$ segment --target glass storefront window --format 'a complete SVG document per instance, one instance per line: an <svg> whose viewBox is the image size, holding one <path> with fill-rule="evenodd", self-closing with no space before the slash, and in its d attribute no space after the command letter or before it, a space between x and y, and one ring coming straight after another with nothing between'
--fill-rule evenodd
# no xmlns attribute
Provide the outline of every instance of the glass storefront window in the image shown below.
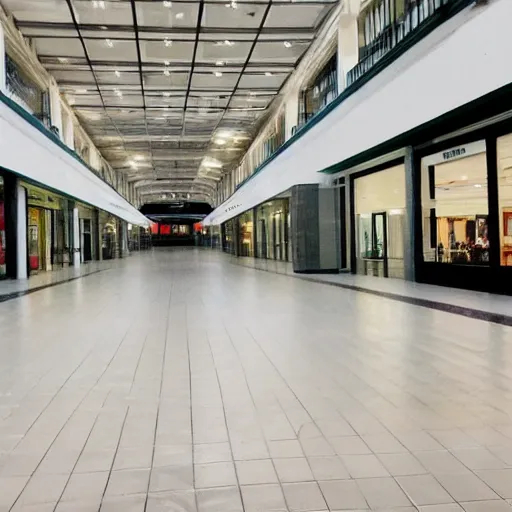
<svg viewBox="0 0 512 512"><path fill-rule="evenodd" d="M291 257L289 219L289 199L276 199L258 207L257 212L257 253L258 257L283 261L290 261Z"/></svg>
<svg viewBox="0 0 512 512"><path fill-rule="evenodd" d="M3 179L0 175L0 277L6 276L6 238L5 215L5 209L4 188L4 184Z"/></svg>
<svg viewBox="0 0 512 512"><path fill-rule="evenodd" d="M488 212L488 197L486 151L484 140L428 156L422 159L423 244L425 261L452 264L489 265Z"/></svg>
<svg viewBox="0 0 512 512"><path fill-rule="evenodd" d="M405 190L405 165L400 165L358 178L354 179L354 191L356 222L356 246L357 272L368 275L404 278L404 242Z"/></svg>
<svg viewBox="0 0 512 512"><path fill-rule="evenodd" d="M499 206L500 228L500 258L502 266L512 266L512 133L498 139L497 149L498 161L498 188Z"/></svg>
<svg viewBox="0 0 512 512"><path fill-rule="evenodd" d="M239 246L240 256L250 257L254 256L253 243L253 215L252 211L242 214L239 218Z"/></svg>

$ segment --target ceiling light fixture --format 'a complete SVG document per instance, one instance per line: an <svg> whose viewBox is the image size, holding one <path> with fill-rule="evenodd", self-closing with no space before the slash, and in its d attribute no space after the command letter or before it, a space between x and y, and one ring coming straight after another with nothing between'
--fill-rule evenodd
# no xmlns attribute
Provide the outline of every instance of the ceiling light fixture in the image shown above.
<svg viewBox="0 0 512 512"><path fill-rule="evenodd" d="M218 139L215 141L217 145L221 145L221 146L226 144L227 142L226 140L222 139Z"/></svg>
<svg viewBox="0 0 512 512"><path fill-rule="evenodd" d="M221 77L223 76L222 72L218 72L218 71L213 74L217 77Z"/></svg>
<svg viewBox="0 0 512 512"><path fill-rule="evenodd" d="M172 6L172 1L170 0L163 0L163 6L167 8L171 8Z"/></svg>
<svg viewBox="0 0 512 512"><path fill-rule="evenodd" d="M274 75L270 72L265 72L265 76L270 77Z"/></svg>
<svg viewBox="0 0 512 512"><path fill-rule="evenodd" d="M105 39L105 41L106 45L110 48L112 48L114 45L113 41L110 39Z"/></svg>
<svg viewBox="0 0 512 512"><path fill-rule="evenodd" d="M165 66L169 66L170 65L170 61L166 60L167 61L164 61Z"/></svg>
<svg viewBox="0 0 512 512"><path fill-rule="evenodd" d="M292 43L289 41L284 41L284 43L283 43L286 48L290 48L292 47Z"/></svg>
<svg viewBox="0 0 512 512"><path fill-rule="evenodd" d="M142 155L136 155L134 158L135 161L140 161L144 160L144 156Z"/></svg>
<svg viewBox="0 0 512 512"><path fill-rule="evenodd" d="M167 91L162 93L164 97L170 97L171 95L171 93Z"/></svg>
<svg viewBox="0 0 512 512"><path fill-rule="evenodd" d="M482 188L482 184L475 184L474 187L477 188Z"/></svg>
<svg viewBox="0 0 512 512"><path fill-rule="evenodd" d="M164 45L167 47L171 47L173 43L171 39L168 39L167 36L164 40Z"/></svg>
<svg viewBox="0 0 512 512"><path fill-rule="evenodd" d="M114 73L116 76L116 77L120 78L121 76L121 72L119 70L115 70Z"/></svg>
<svg viewBox="0 0 512 512"><path fill-rule="evenodd" d="M92 5L93 3L93 8L98 8L105 9L105 1L103 0L93 0Z"/></svg>
<svg viewBox="0 0 512 512"><path fill-rule="evenodd" d="M80 94L86 94L88 92L87 89L75 89L75 93Z"/></svg>
<svg viewBox="0 0 512 512"><path fill-rule="evenodd" d="M170 76L170 70L166 69L165 69L163 73L164 73L165 76Z"/></svg>
<svg viewBox="0 0 512 512"><path fill-rule="evenodd" d="M179 20L183 19L184 17L184 13L182 12L178 12L180 13L176 13L175 18Z"/></svg>
<svg viewBox="0 0 512 512"><path fill-rule="evenodd" d="M225 62L221 60L217 61L216 62L216 66L224 66L225 64Z"/></svg>
<svg viewBox="0 0 512 512"><path fill-rule="evenodd" d="M239 8L238 7L237 0L231 0L231 2L224 5L228 8L235 9Z"/></svg>
<svg viewBox="0 0 512 512"><path fill-rule="evenodd" d="M232 41L228 40L223 40L225 41L219 41L214 44L217 46L228 46L230 47L235 45L236 44Z"/></svg>
<svg viewBox="0 0 512 512"><path fill-rule="evenodd" d="M59 62L64 63L68 63L69 61L68 59L63 57L60 57L58 58Z"/></svg>
<svg viewBox="0 0 512 512"><path fill-rule="evenodd" d="M99 27L101 28L100 29L104 31L108 30L108 27L104 25L103 25Z"/></svg>

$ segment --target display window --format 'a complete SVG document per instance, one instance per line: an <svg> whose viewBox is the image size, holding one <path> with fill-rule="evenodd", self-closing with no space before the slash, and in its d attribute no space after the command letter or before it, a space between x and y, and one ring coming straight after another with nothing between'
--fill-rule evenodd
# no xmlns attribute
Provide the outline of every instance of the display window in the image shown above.
<svg viewBox="0 0 512 512"><path fill-rule="evenodd" d="M486 154L486 146L484 141L479 141L430 155L422 159L421 167L423 226L423 261L447 264L488 266L490 262L489 252L490 246L488 225L489 205Z"/></svg>
<svg viewBox="0 0 512 512"><path fill-rule="evenodd" d="M6 236L5 207L4 184L3 179L0 175L0 278L5 277L6 275Z"/></svg>
<svg viewBox="0 0 512 512"><path fill-rule="evenodd" d="M404 239L405 217L405 168L402 164L354 179L355 222L356 236L356 268L358 273L383 277L404 278Z"/></svg>
<svg viewBox="0 0 512 512"><path fill-rule="evenodd" d="M500 261L502 266L512 267L512 133L511 134L498 138L497 145L498 173L498 191L499 207L500 229Z"/></svg>
<svg viewBox="0 0 512 512"><path fill-rule="evenodd" d="M250 257L254 256L253 239L253 213L254 212L250 211L245 213L239 217L239 233L240 231L239 242L240 246L239 248L240 252L240 256Z"/></svg>

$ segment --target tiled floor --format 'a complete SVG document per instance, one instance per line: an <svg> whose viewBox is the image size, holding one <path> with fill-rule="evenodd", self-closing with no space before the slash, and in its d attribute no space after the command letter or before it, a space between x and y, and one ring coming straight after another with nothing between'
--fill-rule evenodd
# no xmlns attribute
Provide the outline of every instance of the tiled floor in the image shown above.
<svg viewBox="0 0 512 512"><path fill-rule="evenodd" d="M132 257L116 268L0 304L0 511L67 512L308 512L333 511L512 512L512 454L512 328L351 291L233 265L219 253L189 250L161 250Z"/></svg>

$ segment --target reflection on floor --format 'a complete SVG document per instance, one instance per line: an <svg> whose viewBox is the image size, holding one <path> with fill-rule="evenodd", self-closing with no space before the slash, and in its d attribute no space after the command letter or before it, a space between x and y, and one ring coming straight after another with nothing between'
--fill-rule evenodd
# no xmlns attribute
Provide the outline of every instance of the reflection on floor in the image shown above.
<svg viewBox="0 0 512 512"><path fill-rule="evenodd" d="M250 258L238 258L226 256L231 263L317 282L330 284L351 289L361 290L370 293L386 295L402 300L410 298L413 303L415 298L422 302L429 302L445 305L447 310L454 306L461 309L466 308L475 312L485 312L495 315L510 317L512 321L512 297L445 287L410 282L400 279L387 279L379 277L356 275L350 273L330 274L294 274L291 263L269 260Z"/></svg>
<svg viewBox="0 0 512 512"><path fill-rule="evenodd" d="M164 249L131 257L116 268L0 304L0 511L241 512L356 510L485 512L509 510L512 493L512 328L353 291L232 265L222 254L190 249Z"/></svg>
<svg viewBox="0 0 512 512"><path fill-rule="evenodd" d="M105 261L93 261L82 264L77 268L73 266L56 270L46 272L42 271L26 280L0 280L0 301L13 295L21 295L36 290L82 277L101 271L116 267L124 264L122 260L107 260Z"/></svg>

